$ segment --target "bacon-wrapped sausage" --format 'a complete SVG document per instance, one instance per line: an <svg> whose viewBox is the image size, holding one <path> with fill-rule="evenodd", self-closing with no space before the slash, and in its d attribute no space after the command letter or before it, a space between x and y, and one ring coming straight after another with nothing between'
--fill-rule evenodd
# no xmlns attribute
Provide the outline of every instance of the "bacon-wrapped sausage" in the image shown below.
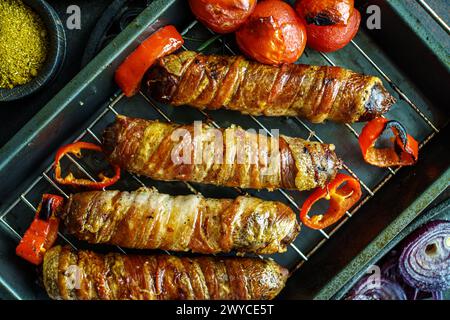
<svg viewBox="0 0 450 320"><path fill-rule="evenodd" d="M240 56L204 55L189 51L162 57L147 73L144 88L149 95L162 102L177 106L188 105L201 109L216 109L223 108L239 111L244 114L274 116L298 116L317 123L327 120L348 123L370 120L386 112L395 101L385 88L378 77L359 74L349 70L338 67L299 65L270 66L247 60Z"/></svg>
<svg viewBox="0 0 450 320"><path fill-rule="evenodd" d="M273 189L280 188L306 190L322 186L334 177L341 166L341 162L334 152L334 146L281 135L277 138L265 136L244 130L236 125L226 129L217 129L207 125L182 125L118 116L114 124L106 129L104 135L104 149L110 162L134 173L165 181L175 180L188 181L233 187L264 189Z"/></svg>
<svg viewBox="0 0 450 320"><path fill-rule="evenodd" d="M266 254L286 251L286 246L294 240L300 229L295 213L283 203L268 201L253 197L241 196L235 199L212 199L197 195L175 196L158 193L155 189L141 188L134 192L102 191L85 192L71 195L60 215L69 233L74 235L79 239L94 243L106 243L129 248L148 249L160 249L178 251L190 251L208 254L233 251Z"/></svg>
<svg viewBox="0 0 450 320"><path fill-rule="evenodd" d="M73 251L67 247L56 246L47 252L44 258L43 275L44 285L49 296L53 299L76 300L80 299L91 300L123 300L127 299L146 300L207 300L242 299L253 300L274 298L284 286L288 275L287 270L272 261L254 258L180 257L165 255L144 256L126 255L114 253L103 255L88 251Z"/></svg>

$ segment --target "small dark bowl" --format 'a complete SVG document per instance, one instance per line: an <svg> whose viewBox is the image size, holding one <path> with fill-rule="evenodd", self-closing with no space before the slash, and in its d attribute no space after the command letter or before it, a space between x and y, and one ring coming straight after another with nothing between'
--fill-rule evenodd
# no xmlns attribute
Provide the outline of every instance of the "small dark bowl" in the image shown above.
<svg viewBox="0 0 450 320"><path fill-rule="evenodd" d="M49 44L47 50L47 59L36 77L32 79L29 83L15 87L11 89L4 89L0 88L0 101L10 101L19 99L34 93L45 86L58 72L65 56L66 46L66 37L64 27L55 10L44 0L22 0L24 4L28 6L36 12L41 18L47 29Z"/></svg>

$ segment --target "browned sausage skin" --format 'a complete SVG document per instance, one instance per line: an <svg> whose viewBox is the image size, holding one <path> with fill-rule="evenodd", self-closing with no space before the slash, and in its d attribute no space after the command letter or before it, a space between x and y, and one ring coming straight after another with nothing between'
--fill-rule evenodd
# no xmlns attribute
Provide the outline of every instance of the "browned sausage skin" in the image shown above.
<svg viewBox="0 0 450 320"><path fill-rule="evenodd" d="M259 134L246 131L239 127L235 126L220 130L204 124L201 127L201 138L196 139L196 146L201 145L204 152L202 161L194 162L194 149L192 140L173 139L174 133L182 131L193 137L194 125L182 125L118 116L115 122L104 131L104 149L110 162L134 173L165 181L177 180L213 184L222 186L273 190L280 188L300 190L308 190L324 185L335 177L342 164L334 151L334 146L281 135L278 139L274 137L265 137ZM173 161L173 153L184 143L191 147L190 163ZM217 133L223 138L218 145L214 139Z"/></svg>
<svg viewBox="0 0 450 320"><path fill-rule="evenodd" d="M239 111L245 114L273 116L298 116L317 123L327 120L348 123L370 120L387 112L395 100L384 87L381 80L377 77L360 74L340 67L297 65L270 66L247 60L240 56L205 55L189 51L162 57L148 72L144 84L144 89L151 96L159 101L177 106L188 105L201 109L214 109L223 108Z"/></svg>
<svg viewBox="0 0 450 320"><path fill-rule="evenodd" d="M244 299L248 300L273 299L283 288L288 276L288 271L272 261L255 258L185 257L178 257L167 255L141 256L112 253L105 255L98 254L90 251L74 251L67 247L56 246L49 250L44 257L43 272L44 285L49 296L53 299L76 300L124 300L128 299L143 300L207 300Z"/></svg>
<svg viewBox="0 0 450 320"><path fill-rule="evenodd" d="M190 251L207 254L213 254L233 251L266 254L286 251L286 246L296 238L300 229L295 213L283 203L263 200L254 197L242 196L233 199L217 199L205 198L200 195L173 196L159 193L155 189L142 188L132 192L108 191L91 191L71 195L60 215L68 233L93 244L104 243L128 248L147 249L161 249L175 251Z"/></svg>

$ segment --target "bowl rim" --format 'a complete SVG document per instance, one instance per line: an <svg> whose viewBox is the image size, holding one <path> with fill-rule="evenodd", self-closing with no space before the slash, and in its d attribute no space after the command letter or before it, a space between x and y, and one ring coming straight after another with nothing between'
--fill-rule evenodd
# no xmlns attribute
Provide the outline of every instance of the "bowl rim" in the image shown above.
<svg viewBox="0 0 450 320"><path fill-rule="evenodd" d="M25 5L29 7L40 16L46 27L49 37L49 50L47 51L53 53L47 57L45 62L37 76L27 83L22 85L19 85L11 89L0 88L0 102L6 102L21 99L34 93L41 89L53 79L60 70L60 68L64 60L66 52L66 36L64 27L58 15L51 5L44 0L21 0Z"/></svg>

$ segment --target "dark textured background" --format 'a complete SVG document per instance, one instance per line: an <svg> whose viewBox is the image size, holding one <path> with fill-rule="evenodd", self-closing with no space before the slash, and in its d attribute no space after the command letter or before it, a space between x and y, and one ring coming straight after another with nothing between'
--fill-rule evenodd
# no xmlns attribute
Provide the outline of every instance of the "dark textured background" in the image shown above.
<svg viewBox="0 0 450 320"><path fill-rule="evenodd" d="M46 0L52 5L59 15L64 25L69 16L66 12L67 6L73 4L77 4L81 9L81 30L66 30L67 42L67 54L61 70L56 78L42 90L24 99L18 101L6 103L0 103L0 118L4 119L0 129L0 148L27 122L61 89L81 70L81 65L84 51L90 35L97 21L103 12L113 0ZM449 11L445 10L450 4L450 0L426 0L430 5L438 11L447 22L449 21ZM450 190L447 189L441 196L428 207L434 207L434 206L450 196ZM0 299L13 299L4 290L0 284ZM449 299L449 293L447 293L447 299Z"/></svg>
<svg viewBox="0 0 450 320"><path fill-rule="evenodd" d="M81 70L81 60L83 56L85 45L96 22L104 10L111 2L111 0L47 0L58 13L65 27L66 21L69 16L66 12L68 5L75 4L81 7L81 30L68 30L66 27L67 45L67 52L65 60L61 69L57 77L48 85L40 91L23 99L17 101L5 103L0 103L0 119L3 119L0 129L0 148L27 122L68 82Z"/></svg>

